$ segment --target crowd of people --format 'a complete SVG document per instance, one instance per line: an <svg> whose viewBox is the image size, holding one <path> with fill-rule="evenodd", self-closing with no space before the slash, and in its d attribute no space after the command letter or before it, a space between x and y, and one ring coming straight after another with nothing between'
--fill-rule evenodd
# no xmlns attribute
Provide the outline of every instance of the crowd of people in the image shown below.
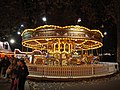
<svg viewBox="0 0 120 90"><path fill-rule="evenodd" d="M9 80L10 80L11 84L11 89L9 90L24 90L24 87L26 79L29 74L28 69L25 62L23 58L19 59L14 57L10 58L9 59L6 55L5 57L0 59L0 76L1 78L5 78Z"/></svg>

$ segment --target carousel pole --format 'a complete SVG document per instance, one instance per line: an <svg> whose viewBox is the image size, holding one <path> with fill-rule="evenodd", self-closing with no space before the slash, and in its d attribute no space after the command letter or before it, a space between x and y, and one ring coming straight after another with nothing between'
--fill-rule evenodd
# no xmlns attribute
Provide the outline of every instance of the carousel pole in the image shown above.
<svg viewBox="0 0 120 90"><path fill-rule="evenodd" d="M55 52L56 47L55 49L56 45L55 42L53 48L54 46L54 54Z"/></svg>
<svg viewBox="0 0 120 90"><path fill-rule="evenodd" d="M64 53L65 51L66 43L64 43Z"/></svg>

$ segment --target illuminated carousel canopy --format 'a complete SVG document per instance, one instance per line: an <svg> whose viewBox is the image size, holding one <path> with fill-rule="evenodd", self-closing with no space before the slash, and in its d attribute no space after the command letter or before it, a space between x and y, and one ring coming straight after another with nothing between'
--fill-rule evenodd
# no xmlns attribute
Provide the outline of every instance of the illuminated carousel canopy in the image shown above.
<svg viewBox="0 0 120 90"><path fill-rule="evenodd" d="M24 32L22 34L22 45L29 48L36 49L49 50L51 52L55 52L58 51L63 52L61 51L65 52L63 51L70 52L76 50L88 50L95 49L99 48L103 46L102 41L103 36L101 32L98 30L91 30L85 27L76 25L77 26L67 26L63 27L52 25L43 25L45 26L41 26L34 29L28 29L24 30ZM52 51L50 50L52 49L54 48L54 50ZM56 46L56 48L53 47ZM65 48L64 46L65 44ZM56 49L57 48L59 49Z"/></svg>
<svg viewBox="0 0 120 90"><path fill-rule="evenodd" d="M42 52L41 54L36 54L38 55L33 54L31 55L34 55L34 60L32 59L31 61L32 65L30 64L28 64L28 66L31 78L32 77L47 77L47 79L51 78L55 79L59 78L64 80L70 78L87 78L103 76L109 75L115 73L118 69L118 65L117 63L113 64L105 63L99 63L99 57L95 56L90 53L89 56L87 53L83 53L82 49L83 50L89 50L93 51L93 49L95 49L99 48L103 46L102 41L103 36L101 32L98 30L91 30L82 26L67 26L63 27L51 25L43 25L45 26L41 26L35 29L26 29L22 34L22 45L29 48L35 49ZM81 55L77 55L79 54L75 51L77 50L82 50ZM48 50L46 51L50 53L44 54L44 51L41 50Z"/></svg>

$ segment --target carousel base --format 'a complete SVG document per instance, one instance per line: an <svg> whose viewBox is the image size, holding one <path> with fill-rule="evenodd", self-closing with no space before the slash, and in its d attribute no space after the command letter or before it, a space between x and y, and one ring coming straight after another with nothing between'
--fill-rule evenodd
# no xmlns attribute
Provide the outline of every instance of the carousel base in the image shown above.
<svg viewBox="0 0 120 90"><path fill-rule="evenodd" d="M47 77L43 77L31 75L30 75L26 78L31 81L36 81L36 82L40 81L44 81L57 82L62 82L75 81L80 81L87 80L98 79L102 78L106 77L104 78L110 77L114 77L118 72L114 73L112 73L100 76L91 77L87 77L73 78L58 78L52 77L54 78L50 77L51 78Z"/></svg>
<svg viewBox="0 0 120 90"><path fill-rule="evenodd" d="M89 64L85 65L73 66L55 66L39 65L32 65L32 64L30 65L29 63L28 67L30 75L29 74L28 78L35 78L39 80L55 80L59 81L59 80L61 81L81 79L89 78L93 78L106 76L111 75L115 73L119 70L118 65L118 63L101 62L100 62L99 64Z"/></svg>

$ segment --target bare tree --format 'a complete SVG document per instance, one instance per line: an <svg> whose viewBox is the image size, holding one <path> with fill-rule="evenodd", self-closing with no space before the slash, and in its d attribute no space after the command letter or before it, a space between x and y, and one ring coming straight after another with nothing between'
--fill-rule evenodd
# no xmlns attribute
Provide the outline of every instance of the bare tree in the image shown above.
<svg viewBox="0 0 120 90"><path fill-rule="evenodd" d="M112 0L111 4L107 6L106 5L106 9L107 15L111 16L114 20L115 24L116 22L117 28L117 61L120 65L120 39L119 41L120 37L120 1L118 0Z"/></svg>

